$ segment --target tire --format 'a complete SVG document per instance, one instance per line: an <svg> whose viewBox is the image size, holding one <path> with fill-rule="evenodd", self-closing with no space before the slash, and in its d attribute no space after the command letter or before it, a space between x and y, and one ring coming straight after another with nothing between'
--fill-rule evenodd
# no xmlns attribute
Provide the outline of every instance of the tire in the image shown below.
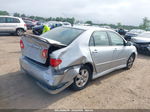
<svg viewBox="0 0 150 112"><path fill-rule="evenodd" d="M74 81L70 87L72 90L77 91L84 89L88 84L92 78L92 74L91 70L88 66L85 66L81 67L81 68L78 75L74 78Z"/></svg>
<svg viewBox="0 0 150 112"><path fill-rule="evenodd" d="M22 29L17 29L16 32L17 37L18 36L22 36L24 34L24 30Z"/></svg>
<svg viewBox="0 0 150 112"><path fill-rule="evenodd" d="M127 62L126 69L128 70L132 68L135 58L135 55L133 53L129 58Z"/></svg>

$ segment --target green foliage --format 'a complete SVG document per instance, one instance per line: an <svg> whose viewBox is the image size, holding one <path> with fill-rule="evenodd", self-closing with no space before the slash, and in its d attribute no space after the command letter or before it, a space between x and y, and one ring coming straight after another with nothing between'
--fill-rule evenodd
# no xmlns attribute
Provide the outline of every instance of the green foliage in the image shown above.
<svg viewBox="0 0 150 112"><path fill-rule="evenodd" d="M121 28L129 30L134 29L139 29L139 27L137 26L125 25L121 25ZM93 25L104 26L110 26L110 27L115 29L119 28L118 25L117 23L117 25L113 24L97 24L93 23Z"/></svg>
<svg viewBox="0 0 150 112"><path fill-rule="evenodd" d="M140 25L138 26L142 29L147 30L150 28L150 20L146 17L144 18L143 19L143 23Z"/></svg>
<svg viewBox="0 0 150 112"><path fill-rule="evenodd" d="M34 19L36 17L34 16L29 16L29 18Z"/></svg>
<svg viewBox="0 0 150 112"><path fill-rule="evenodd" d="M50 17L48 18L44 19L47 21L52 21L52 17Z"/></svg>
<svg viewBox="0 0 150 112"><path fill-rule="evenodd" d="M50 17L51 18L45 18L45 21L57 21L68 22L72 24L73 25L75 21L75 18L74 17L70 18L66 18L58 17L54 18Z"/></svg>
<svg viewBox="0 0 150 112"><path fill-rule="evenodd" d="M25 14L21 14L21 17L26 17L26 15Z"/></svg>
<svg viewBox="0 0 150 112"><path fill-rule="evenodd" d="M18 17L20 17L20 14L18 13L14 13L13 16Z"/></svg>
<svg viewBox="0 0 150 112"><path fill-rule="evenodd" d="M75 21L75 18L73 16L72 18L68 18L64 19L64 23L65 21L71 23L73 25Z"/></svg>
<svg viewBox="0 0 150 112"><path fill-rule="evenodd" d="M121 28L122 26L123 25L119 22L120 23L117 23L118 28Z"/></svg>
<svg viewBox="0 0 150 112"><path fill-rule="evenodd" d="M6 11L0 11L0 15L8 15L10 14Z"/></svg>
<svg viewBox="0 0 150 112"><path fill-rule="evenodd" d="M91 21L86 21L85 24L88 24L93 25L93 22Z"/></svg>

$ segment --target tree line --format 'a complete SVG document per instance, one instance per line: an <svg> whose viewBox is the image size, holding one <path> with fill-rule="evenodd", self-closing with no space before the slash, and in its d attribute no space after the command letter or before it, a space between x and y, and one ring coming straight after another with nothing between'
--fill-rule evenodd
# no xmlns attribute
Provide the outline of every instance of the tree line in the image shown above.
<svg viewBox="0 0 150 112"><path fill-rule="evenodd" d="M25 17L33 19L39 21L57 21L68 22L72 24L74 24L75 20L75 18L74 17L70 18L57 17L55 18L51 17L47 18L38 16L28 16L24 14L16 13L14 13L13 16L18 17Z"/></svg>
<svg viewBox="0 0 150 112"><path fill-rule="evenodd" d="M121 23L117 23L117 25L113 24L100 24L94 23L91 21L87 21L83 23L91 25L104 26L110 26L112 28L116 28L114 29L119 28L121 28L130 30L133 29L137 29L150 30L150 21L146 16L145 18L144 16L143 21L139 26L127 25L122 25ZM28 16L24 14L21 14L16 12L16 13L13 14L13 16L17 17L21 17L21 18L25 17L33 19L39 21L57 21L68 22L72 24L74 24L76 22L80 23L79 19L78 21L74 19L76 18L73 17L69 18L57 17L53 18L55 17L44 18L46 17L34 16ZM0 11L0 15L10 15L9 12L5 11Z"/></svg>

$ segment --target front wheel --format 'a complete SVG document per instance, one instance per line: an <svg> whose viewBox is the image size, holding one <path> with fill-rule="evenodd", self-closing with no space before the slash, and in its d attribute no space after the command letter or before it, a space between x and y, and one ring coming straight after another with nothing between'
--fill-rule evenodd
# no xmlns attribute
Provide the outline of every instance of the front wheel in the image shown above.
<svg viewBox="0 0 150 112"><path fill-rule="evenodd" d="M85 66L81 67L81 68L78 75L74 78L74 81L72 85L71 84L71 89L76 90L76 91L84 89L88 84L91 78L91 70L88 68L90 67Z"/></svg>
<svg viewBox="0 0 150 112"><path fill-rule="evenodd" d="M127 62L127 64L126 69L130 69L133 65L135 58L136 57L132 54L129 58Z"/></svg>

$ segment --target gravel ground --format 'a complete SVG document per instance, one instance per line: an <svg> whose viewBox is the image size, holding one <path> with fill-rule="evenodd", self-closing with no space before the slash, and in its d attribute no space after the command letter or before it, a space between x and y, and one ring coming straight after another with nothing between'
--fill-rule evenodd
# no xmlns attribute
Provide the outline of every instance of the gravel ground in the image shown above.
<svg viewBox="0 0 150 112"><path fill-rule="evenodd" d="M43 108L56 109L110 109L150 109L150 56L139 55L134 64L133 68L130 70L119 70L105 76L97 79L91 82L88 87L81 91L76 92L70 91L72 90L67 89L60 93L56 95L51 95L47 93L40 88L34 83L32 79L25 74L20 72L19 67L19 61L18 61L20 54L19 37L6 35L1 35L0 38L0 109L4 108L10 109L8 108L29 109L39 109Z"/></svg>

